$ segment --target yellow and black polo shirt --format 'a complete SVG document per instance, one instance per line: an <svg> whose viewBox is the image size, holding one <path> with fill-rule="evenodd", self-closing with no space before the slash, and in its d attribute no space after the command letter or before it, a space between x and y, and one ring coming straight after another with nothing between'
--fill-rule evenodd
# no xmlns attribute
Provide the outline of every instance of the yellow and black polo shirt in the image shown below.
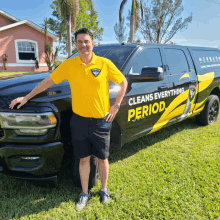
<svg viewBox="0 0 220 220"><path fill-rule="evenodd" d="M50 76L54 83L57 84L61 83L63 81L68 80L71 89L72 103L72 108L73 112L81 116L85 117L102 118L108 111L110 107L109 96L109 80L116 84L120 84L123 80L124 76L110 60L106 58L97 56L92 52L93 56L91 62L87 65L83 63L79 55L78 56L64 61L54 70Z"/></svg>

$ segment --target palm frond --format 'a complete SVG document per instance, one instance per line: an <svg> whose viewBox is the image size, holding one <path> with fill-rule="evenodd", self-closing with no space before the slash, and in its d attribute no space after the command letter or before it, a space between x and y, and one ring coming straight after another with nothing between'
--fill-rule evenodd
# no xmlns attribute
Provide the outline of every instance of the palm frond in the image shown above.
<svg viewBox="0 0 220 220"><path fill-rule="evenodd" d="M142 0L140 0L140 6L142 19L143 21L143 5Z"/></svg>
<svg viewBox="0 0 220 220"><path fill-rule="evenodd" d="M119 23L122 23L122 13L124 6L127 1L128 0L123 0L121 3L119 13Z"/></svg>

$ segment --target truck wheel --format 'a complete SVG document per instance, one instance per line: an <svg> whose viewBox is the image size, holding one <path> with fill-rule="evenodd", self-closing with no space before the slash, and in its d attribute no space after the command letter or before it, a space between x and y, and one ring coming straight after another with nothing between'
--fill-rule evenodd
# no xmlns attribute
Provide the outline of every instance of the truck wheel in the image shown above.
<svg viewBox="0 0 220 220"><path fill-rule="evenodd" d="M88 188L90 189L94 186L96 185L98 177L98 158L93 155L91 155L90 164L90 169L89 184ZM81 184L79 170L79 159L74 158L73 167L73 182L75 186L81 187Z"/></svg>
<svg viewBox="0 0 220 220"><path fill-rule="evenodd" d="M196 116L196 121L203 125L209 125L213 124L217 120L219 112L219 99L217 95L210 95L207 100L204 108L199 115Z"/></svg>

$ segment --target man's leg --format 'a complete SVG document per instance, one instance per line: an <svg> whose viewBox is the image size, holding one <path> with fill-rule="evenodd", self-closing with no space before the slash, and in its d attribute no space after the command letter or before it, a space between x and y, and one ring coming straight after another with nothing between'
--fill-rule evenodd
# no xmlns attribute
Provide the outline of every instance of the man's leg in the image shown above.
<svg viewBox="0 0 220 220"><path fill-rule="evenodd" d="M80 159L79 170L81 182L82 188L83 193L88 194L88 185L89 181L90 167L90 157L92 156L87 156L89 157L82 158Z"/></svg>
<svg viewBox="0 0 220 220"><path fill-rule="evenodd" d="M110 196L108 191L106 187L107 186L108 174L109 170L109 166L108 159L103 159L105 160L99 159L98 158L99 166L99 170L101 181L102 187L100 191L101 198L102 202L110 202Z"/></svg>
<svg viewBox="0 0 220 220"><path fill-rule="evenodd" d="M98 159L99 167L100 178L101 178L102 189L106 189L108 177L109 167L108 159L102 160L103 159Z"/></svg>
<svg viewBox="0 0 220 220"><path fill-rule="evenodd" d="M92 139L92 154L93 154L98 158L99 166L99 170L101 181L102 187L100 191L101 199L102 202L110 202L110 196L108 191L106 187L107 187L108 176L109 170L109 165L108 161L110 142L110 132L112 124L113 123L106 122L106 119L102 118L95 121L92 127L93 128Z"/></svg>

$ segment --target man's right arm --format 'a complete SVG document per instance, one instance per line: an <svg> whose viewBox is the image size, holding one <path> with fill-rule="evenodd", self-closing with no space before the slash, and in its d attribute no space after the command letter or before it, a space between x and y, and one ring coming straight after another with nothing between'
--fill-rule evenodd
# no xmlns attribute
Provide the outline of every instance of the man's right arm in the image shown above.
<svg viewBox="0 0 220 220"><path fill-rule="evenodd" d="M17 103L21 103L20 104L17 108L18 109L23 105L30 99L36 95L40 93L53 85L54 83L50 76L46 78L39 83L29 94L24 97L19 97L11 101L10 106L9 104L9 108L13 109L13 108Z"/></svg>

